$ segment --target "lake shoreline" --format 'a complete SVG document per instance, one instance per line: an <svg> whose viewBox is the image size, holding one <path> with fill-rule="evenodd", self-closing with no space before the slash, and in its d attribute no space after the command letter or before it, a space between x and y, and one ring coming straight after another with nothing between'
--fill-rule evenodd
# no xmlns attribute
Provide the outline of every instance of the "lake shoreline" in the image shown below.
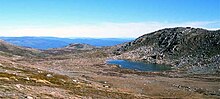
<svg viewBox="0 0 220 99"><path fill-rule="evenodd" d="M109 64L113 64L117 65L121 68L131 69L136 71L149 72L154 72L161 71L159 72L164 71L171 70L171 68L169 68L169 66L158 64L150 64L138 61L121 60L120 60L106 60L106 63Z"/></svg>

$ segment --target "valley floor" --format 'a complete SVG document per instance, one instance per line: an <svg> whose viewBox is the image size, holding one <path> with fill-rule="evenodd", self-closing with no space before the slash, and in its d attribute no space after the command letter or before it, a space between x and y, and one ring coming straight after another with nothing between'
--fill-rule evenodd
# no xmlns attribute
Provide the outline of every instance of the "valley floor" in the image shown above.
<svg viewBox="0 0 220 99"><path fill-rule="evenodd" d="M121 69L114 65L108 65L105 61L110 57L105 57L105 55L97 56L97 52L90 51L92 52L76 53L61 55L56 55L48 56L44 58L36 58L14 57L8 57L0 56L0 98L25 98L29 99L40 98L52 98L75 99L94 99L92 98L99 99L113 99L137 99L160 98L187 98L185 99L196 98L200 99L203 98L220 98L220 79L219 75L184 75L180 72L174 71L158 73L156 72L140 72L123 69Z"/></svg>

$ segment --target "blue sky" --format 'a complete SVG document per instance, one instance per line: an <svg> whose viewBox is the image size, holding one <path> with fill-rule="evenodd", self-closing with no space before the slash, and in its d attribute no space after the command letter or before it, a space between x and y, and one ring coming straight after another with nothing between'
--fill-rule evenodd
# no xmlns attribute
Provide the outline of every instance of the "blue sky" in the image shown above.
<svg viewBox="0 0 220 99"><path fill-rule="evenodd" d="M208 29L220 29L220 0L0 0L0 36L46 36L69 37L127 37L137 37L150 32L163 28L168 27L185 26L200 27Z"/></svg>

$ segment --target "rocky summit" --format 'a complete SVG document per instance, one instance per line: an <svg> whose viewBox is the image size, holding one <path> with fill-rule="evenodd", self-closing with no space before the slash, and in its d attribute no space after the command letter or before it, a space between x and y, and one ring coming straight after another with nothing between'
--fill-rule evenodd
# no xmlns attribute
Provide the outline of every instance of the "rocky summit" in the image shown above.
<svg viewBox="0 0 220 99"><path fill-rule="evenodd" d="M118 58L143 61L151 63L164 64L171 65L177 69L181 69L182 70L187 71L187 73L203 74L219 74L220 72L220 30L212 31L207 30L199 28L183 27L177 27L175 28L167 28L150 33L142 36L133 41L123 44L117 46L113 52L114 54L118 55L117 58Z"/></svg>

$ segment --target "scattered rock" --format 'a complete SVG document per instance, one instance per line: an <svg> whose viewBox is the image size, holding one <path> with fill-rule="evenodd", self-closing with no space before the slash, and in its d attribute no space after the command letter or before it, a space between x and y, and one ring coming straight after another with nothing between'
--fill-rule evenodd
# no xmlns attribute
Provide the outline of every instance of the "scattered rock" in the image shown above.
<svg viewBox="0 0 220 99"><path fill-rule="evenodd" d="M81 85L77 85L76 88L81 88L82 86Z"/></svg>
<svg viewBox="0 0 220 99"><path fill-rule="evenodd" d="M77 80L72 80L73 82L77 82Z"/></svg>
<svg viewBox="0 0 220 99"><path fill-rule="evenodd" d="M103 87L108 88L109 88L111 87L107 85L103 85Z"/></svg>
<svg viewBox="0 0 220 99"><path fill-rule="evenodd" d="M9 80L9 78L5 77L0 77L0 80Z"/></svg>
<svg viewBox="0 0 220 99"><path fill-rule="evenodd" d="M63 82L67 82L63 79L59 79Z"/></svg>
<svg viewBox="0 0 220 99"><path fill-rule="evenodd" d="M54 77L50 74L45 75L48 77Z"/></svg>
<svg viewBox="0 0 220 99"><path fill-rule="evenodd" d="M21 85L19 84L14 85L20 90L21 90Z"/></svg>
<svg viewBox="0 0 220 99"><path fill-rule="evenodd" d="M43 73L43 71L36 71L39 73Z"/></svg>
<svg viewBox="0 0 220 99"><path fill-rule="evenodd" d="M29 81L30 79L31 78L27 77L23 79Z"/></svg>
<svg viewBox="0 0 220 99"><path fill-rule="evenodd" d="M12 79L16 81L18 81L18 79L14 76L10 77L10 79Z"/></svg>
<svg viewBox="0 0 220 99"><path fill-rule="evenodd" d="M34 98L30 96L27 96L24 98L29 99L34 99Z"/></svg>
<svg viewBox="0 0 220 99"><path fill-rule="evenodd" d="M46 80L39 79L35 81L38 83L42 83L47 84L52 84L50 82Z"/></svg>

